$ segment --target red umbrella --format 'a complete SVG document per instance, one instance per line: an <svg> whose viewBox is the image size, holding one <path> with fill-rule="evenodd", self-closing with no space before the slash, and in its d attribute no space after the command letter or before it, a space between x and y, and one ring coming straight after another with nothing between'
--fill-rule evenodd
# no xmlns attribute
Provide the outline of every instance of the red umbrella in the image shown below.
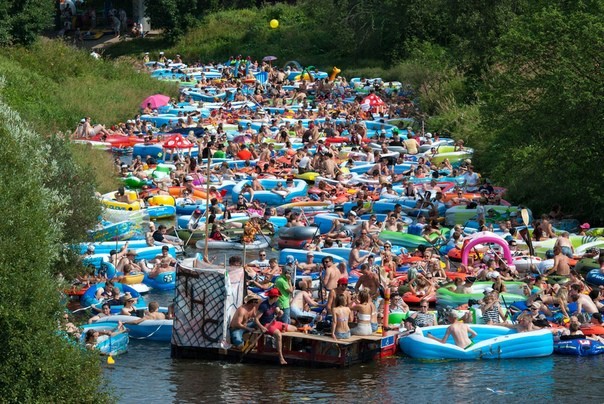
<svg viewBox="0 0 604 404"><path fill-rule="evenodd" d="M174 134L165 140L163 144L163 148L170 149L189 149L193 147L193 143L185 138L180 134Z"/></svg>
<svg viewBox="0 0 604 404"><path fill-rule="evenodd" d="M170 97L160 94L156 94L148 97L141 103L141 108L146 108L149 103L152 109L156 109L163 106L167 105L170 101Z"/></svg>
<svg viewBox="0 0 604 404"><path fill-rule="evenodd" d="M372 110L378 108L376 107L381 107L386 106L384 102L381 98L374 94L371 94L366 97L363 100L362 104L366 104L370 106Z"/></svg>

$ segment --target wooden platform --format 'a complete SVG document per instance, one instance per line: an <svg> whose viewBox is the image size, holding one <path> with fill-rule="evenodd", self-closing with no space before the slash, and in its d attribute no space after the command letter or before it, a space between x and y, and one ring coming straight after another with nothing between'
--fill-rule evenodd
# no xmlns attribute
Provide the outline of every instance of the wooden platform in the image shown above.
<svg viewBox="0 0 604 404"><path fill-rule="evenodd" d="M357 364L366 363L378 358L394 355L396 351L398 332L390 331L384 336L377 334L366 336L353 336L348 339L334 340L331 336L290 332L283 334L283 354L289 365L316 367L346 367ZM178 358L188 358L218 360L237 362L279 364L278 355L267 335L263 335L259 340L255 348L244 354L241 350L229 349L207 349L180 347L172 345L172 356Z"/></svg>

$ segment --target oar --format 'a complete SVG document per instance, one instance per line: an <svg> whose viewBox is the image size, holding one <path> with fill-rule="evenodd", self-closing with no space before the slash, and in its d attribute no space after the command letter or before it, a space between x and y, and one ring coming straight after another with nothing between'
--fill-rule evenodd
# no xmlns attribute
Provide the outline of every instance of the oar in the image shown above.
<svg viewBox="0 0 604 404"><path fill-rule="evenodd" d="M515 322L513 319L510 309L506 302L504 297L503 294L500 294L500 296L504 305L504 306L506 309L506 313L509 317L512 322L513 325Z"/></svg>
<svg viewBox="0 0 604 404"><path fill-rule="evenodd" d="M242 353L240 357L240 362L242 362L245 356L246 355L253 350L259 340L264 334L263 332L254 332L248 341L248 345L242 350Z"/></svg>

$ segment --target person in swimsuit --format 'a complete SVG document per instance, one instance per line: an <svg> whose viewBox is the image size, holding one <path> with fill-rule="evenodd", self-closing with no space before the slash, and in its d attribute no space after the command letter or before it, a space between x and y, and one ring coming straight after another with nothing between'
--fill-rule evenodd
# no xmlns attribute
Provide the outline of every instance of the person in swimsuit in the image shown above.
<svg viewBox="0 0 604 404"><path fill-rule="evenodd" d="M455 345L463 349L468 349L475 343L470 340L478 334L466 324L459 321L455 313L451 311L448 315L448 318L451 323L442 339L437 338L430 333L427 333L427 337L434 340L445 344L450 335L453 338Z"/></svg>
<svg viewBox="0 0 604 404"><path fill-rule="evenodd" d="M371 324L372 310L371 304L369 301L369 294L367 290L361 290L358 295L359 303L355 305L352 309L352 311L357 313L357 326L351 330L351 335L371 335L373 332Z"/></svg>
<svg viewBox="0 0 604 404"><path fill-rule="evenodd" d="M348 325L353 319L352 311L350 309L346 304L346 299L344 295L337 295L335 302L336 306L332 312L333 316L332 323L332 336L334 340L343 339L347 339L351 337L350 329Z"/></svg>

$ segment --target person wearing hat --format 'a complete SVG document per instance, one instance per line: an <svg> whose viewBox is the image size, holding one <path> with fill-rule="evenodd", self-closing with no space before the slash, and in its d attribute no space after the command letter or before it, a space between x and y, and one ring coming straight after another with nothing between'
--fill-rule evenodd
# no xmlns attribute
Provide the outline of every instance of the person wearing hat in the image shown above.
<svg viewBox="0 0 604 404"><path fill-rule="evenodd" d="M590 229L590 224L588 223L584 223L579 226L579 231L578 235L583 236L587 236L586 231Z"/></svg>
<svg viewBox="0 0 604 404"><path fill-rule="evenodd" d="M286 324L290 324L290 303L294 290L293 283L294 273L295 275L296 261L292 255L288 255L286 258L286 264L283 268L281 273L275 281L274 286L279 290L280 294L278 301L279 307L282 311L281 321Z"/></svg>
<svg viewBox="0 0 604 404"><path fill-rule="evenodd" d="M258 308L256 316L256 322L263 333L266 333L274 337L276 342L276 347L281 365L286 365L287 363L283 357L282 348L282 333L287 332L293 332L297 331L296 327L277 320L283 314L281 309L278 306L278 300L281 292L276 288L272 288L267 293L267 299L262 302Z"/></svg>
<svg viewBox="0 0 604 404"><path fill-rule="evenodd" d="M137 310L135 306L134 308L134 303L135 303L137 299L132 296L130 292L126 292L122 297L123 307L120 312L120 315L126 315L135 316Z"/></svg>
<svg viewBox="0 0 604 404"><path fill-rule="evenodd" d="M260 328L257 322L257 307L261 300L259 296L255 294L249 294L243 299L243 303L234 313L229 326L230 340L233 348L240 349L244 344L244 332L253 333L256 327Z"/></svg>
<svg viewBox="0 0 604 404"><path fill-rule="evenodd" d="M166 63L167 61L167 60L163 51L160 51L159 54L158 62L161 63Z"/></svg>

